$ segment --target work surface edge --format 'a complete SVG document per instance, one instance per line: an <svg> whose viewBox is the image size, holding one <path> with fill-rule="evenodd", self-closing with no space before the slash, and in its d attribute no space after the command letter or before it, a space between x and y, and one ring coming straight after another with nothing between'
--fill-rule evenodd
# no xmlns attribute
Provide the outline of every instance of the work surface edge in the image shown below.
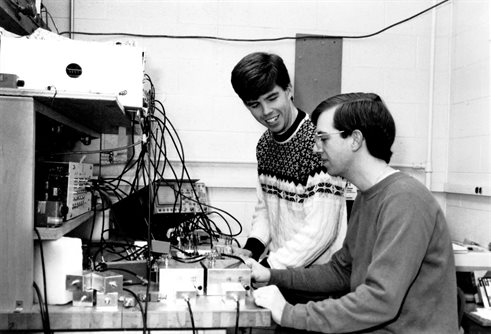
<svg viewBox="0 0 491 334"><path fill-rule="evenodd" d="M138 329L143 329L142 314L138 306L125 308L119 303L118 308L96 307L84 307L74 306L70 304L64 305L49 305L50 326L52 330L84 330L111 329L115 330ZM225 300L220 296L198 296L195 301L191 301L191 306L195 328L211 329L216 328L231 328L236 326L236 303L231 300ZM193 329L192 323L187 304L183 301L167 304L163 302L148 302L147 317L147 329ZM0 331L22 331L43 330L42 320L39 305L35 304L30 312L6 313L0 313ZM239 327L245 328L250 327L267 327L271 325L271 314L269 310L257 307L249 297L245 302L241 302L239 314Z"/></svg>

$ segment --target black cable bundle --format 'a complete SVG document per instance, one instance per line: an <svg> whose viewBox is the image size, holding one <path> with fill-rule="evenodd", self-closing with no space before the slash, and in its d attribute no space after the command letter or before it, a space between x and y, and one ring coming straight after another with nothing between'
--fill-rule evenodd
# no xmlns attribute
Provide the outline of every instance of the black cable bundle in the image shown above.
<svg viewBox="0 0 491 334"><path fill-rule="evenodd" d="M189 313L192 327L192 333L195 334L196 332L195 324L194 319L194 317L190 302L190 298L188 297L186 297L185 300L186 301Z"/></svg>
<svg viewBox="0 0 491 334"><path fill-rule="evenodd" d="M154 204L157 198L159 186L170 187L175 195L174 214L183 214L183 200L195 202L198 209L190 217L180 221L175 229L176 235L186 235L191 238L200 230L209 236L210 249L218 238L231 238L240 246L235 237L242 233L242 224L228 212L200 201L197 190L187 168L183 144L176 129L168 117L163 104L155 98L155 90L151 78L146 74L144 80L147 89L145 95L145 108L138 113L131 114L131 143L127 146L102 149L102 142L99 150L56 153L52 155L99 154L99 162L103 153L109 154L122 150L132 150L119 176L105 178L100 176L89 181L86 187L92 192L94 201L92 206L94 213L89 238L86 244L84 259L89 260L85 267L94 270L104 270L105 256L109 256L112 262L141 259L146 259L147 279L151 277L151 268L155 259L151 248L154 237L151 230ZM113 208L118 202L138 193L144 188L149 203L144 203L147 211L142 218L146 229L146 246L138 248L129 237L121 236L122 240L114 241L106 240L104 236L106 232L113 233L116 226L110 226L103 213L100 242L93 242L97 214ZM172 245L173 249L180 253L179 257L174 257L175 261L188 263L203 261L204 255L191 254ZM147 284L145 303L141 308L144 322L143 327L147 330L146 318L151 284ZM178 166L173 166L168 156L171 149L179 159ZM218 219L227 226L227 231L221 231L213 219ZM190 185L192 193L191 197L183 193L183 184ZM141 131L141 141L135 141L138 126ZM230 217L238 228L232 228L228 218ZM163 176L171 174L171 181ZM47 305L43 311L47 317ZM196 238L195 243L201 242Z"/></svg>

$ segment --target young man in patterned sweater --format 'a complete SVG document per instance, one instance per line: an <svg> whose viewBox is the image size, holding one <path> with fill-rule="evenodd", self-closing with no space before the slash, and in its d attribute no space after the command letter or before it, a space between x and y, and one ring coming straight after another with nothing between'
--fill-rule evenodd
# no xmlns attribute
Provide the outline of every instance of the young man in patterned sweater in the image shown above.
<svg viewBox="0 0 491 334"><path fill-rule="evenodd" d="M245 56L233 69L231 78L232 86L254 118L267 129L259 140L256 150L258 169L257 203L253 217L251 232L243 249L237 253L252 255L257 261L267 248L267 254L260 263L272 268L304 267L327 262L333 253L341 247L346 231L346 202L344 197L345 181L341 178L331 177L323 165L319 155L313 151L314 143L314 127L306 114L295 107L289 75L282 59L278 55L258 52Z"/></svg>

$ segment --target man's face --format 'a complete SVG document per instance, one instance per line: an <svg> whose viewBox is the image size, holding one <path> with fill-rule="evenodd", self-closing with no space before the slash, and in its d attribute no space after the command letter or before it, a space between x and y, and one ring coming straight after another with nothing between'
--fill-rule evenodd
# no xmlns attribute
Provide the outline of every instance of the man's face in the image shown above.
<svg viewBox="0 0 491 334"><path fill-rule="evenodd" d="M272 90L260 96L255 100L250 100L245 102L246 106L256 120L267 128L272 132L276 134L281 134L288 130L288 128L294 123L293 104L291 100L291 88L289 87L284 91L280 86L276 85Z"/></svg>
<svg viewBox="0 0 491 334"><path fill-rule="evenodd" d="M333 176L341 176L345 177L349 169L351 153L350 145L351 135L344 139L341 135L341 132L333 127L333 117L335 108L331 108L321 113L317 121L316 134L316 142L314 147L314 151L320 154L323 162L327 169L329 174Z"/></svg>

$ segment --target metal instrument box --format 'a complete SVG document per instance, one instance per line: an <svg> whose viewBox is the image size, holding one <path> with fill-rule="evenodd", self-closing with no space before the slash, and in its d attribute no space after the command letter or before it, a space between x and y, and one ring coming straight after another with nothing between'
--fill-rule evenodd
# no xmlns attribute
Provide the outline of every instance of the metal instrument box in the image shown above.
<svg viewBox="0 0 491 334"><path fill-rule="evenodd" d="M104 293L97 291L96 296L96 307L98 308L111 309L117 310L118 306L118 301L119 293L115 292Z"/></svg>
<svg viewBox="0 0 491 334"><path fill-rule="evenodd" d="M204 295L204 270L199 262L195 263L183 263L170 259L159 264L159 296L161 300L174 300L187 297L192 298L198 295Z"/></svg>
<svg viewBox="0 0 491 334"><path fill-rule="evenodd" d="M157 185L157 195L154 204L154 212L158 214L185 213L207 212L208 204L207 190L205 184L196 180L182 180L179 182L172 180L161 180Z"/></svg>
<svg viewBox="0 0 491 334"><path fill-rule="evenodd" d="M227 290L223 288L231 285L227 285L227 283L240 283L246 292L250 289L252 272L251 269L239 260L235 259L215 259L213 260L204 260L202 263L205 268L205 274L206 280L205 291L206 295L227 295Z"/></svg>
<svg viewBox="0 0 491 334"><path fill-rule="evenodd" d="M234 301L239 302L244 305L248 291L243 285L242 283L236 282L229 282L227 283L222 283L221 286L223 292L226 300L230 300Z"/></svg>
<svg viewBox="0 0 491 334"><path fill-rule="evenodd" d="M102 272L92 272L92 283L91 285L93 289L101 293L105 293L106 294L115 292L121 294L122 294L123 290L123 275L119 274L109 271Z"/></svg>
<svg viewBox="0 0 491 334"><path fill-rule="evenodd" d="M35 189L36 187L36 198L38 205L38 211L36 225L41 226L44 224L51 225L56 225L60 224L64 221L71 219L88 212L92 209L92 195L90 191L86 186L93 175L93 165L84 163L72 162L44 162L37 164ZM47 206L46 203L55 203L60 202L60 209L46 211ZM43 215L48 215L46 219L42 219ZM44 203L44 211L42 209Z"/></svg>
<svg viewBox="0 0 491 334"><path fill-rule="evenodd" d="M95 290L75 290L72 292L73 296L73 300L72 305L74 306L91 307L94 305L95 299Z"/></svg>
<svg viewBox="0 0 491 334"><path fill-rule="evenodd" d="M82 275L66 275L66 279L65 288L66 290L71 291L84 290L84 276Z"/></svg>

